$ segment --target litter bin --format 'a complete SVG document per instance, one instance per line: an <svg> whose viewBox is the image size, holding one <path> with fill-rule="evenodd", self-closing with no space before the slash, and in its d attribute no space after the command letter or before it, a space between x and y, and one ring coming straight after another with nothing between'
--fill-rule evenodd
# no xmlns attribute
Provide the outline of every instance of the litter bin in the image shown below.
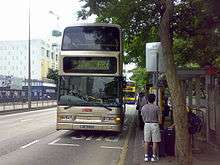
<svg viewBox="0 0 220 165"><path fill-rule="evenodd" d="M171 156L175 156L175 129L173 128L169 128L165 129L165 147L166 155Z"/></svg>
<svg viewBox="0 0 220 165"><path fill-rule="evenodd" d="M160 131L161 137L161 142L159 144L159 156L162 157L166 156L165 147L165 130L161 129Z"/></svg>

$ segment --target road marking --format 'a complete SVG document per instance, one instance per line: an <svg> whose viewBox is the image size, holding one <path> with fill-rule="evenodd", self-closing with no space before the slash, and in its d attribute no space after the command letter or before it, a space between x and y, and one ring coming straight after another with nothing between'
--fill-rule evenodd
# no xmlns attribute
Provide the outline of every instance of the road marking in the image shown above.
<svg viewBox="0 0 220 165"><path fill-rule="evenodd" d="M51 145L52 145L60 140L62 138L59 138L55 140L48 144Z"/></svg>
<svg viewBox="0 0 220 165"><path fill-rule="evenodd" d="M25 145L19 148L23 149L28 147L40 141L38 140L36 140L32 142L27 144L28 145Z"/></svg>
<svg viewBox="0 0 220 165"><path fill-rule="evenodd" d="M90 136L85 139L85 140L90 141L93 137L94 136Z"/></svg>
<svg viewBox="0 0 220 165"><path fill-rule="evenodd" d="M63 143L56 143L60 140L62 139L60 138L59 138L55 140L50 143L47 144L49 145L62 146L69 146L78 147L81 145L75 144L69 144L65 143L67 144Z"/></svg>
<svg viewBox="0 0 220 165"><path fill-rule="evenodd" d="M21 119L20 122L25 122L33 120L34 119Z"/></svg>
<svg viewBox="0 0 220 165"><path fill-rule="evenodd" d="M82 137L71 137L71 139L76 140L80 140L85 139L85 136L80 136Z"/></svg>
<svg viewBox="0 0 220 165"><path fill-rule="evenodd" d="M99 141L103 140L103 137L98 137L98 138L94 140Z"/></svg>
<svg viewBox="0 0 220 165"><path fill-rule="evenodd" d="M100 148L107 149L117 149L122 150L124 148L117 146L114 147L110 146L100 146Z"/></svg>
<svg viewBox="0 0 220 165"><path fill-rule="evenodd" d="M67 146L78 147L81 146L77 144L73 144L61 143L57 143L51 144L49 143L48 145L61 146Z"/></svg>
<svg viewBox="0 0 220 165"><path fill-rule="evenodd" d="M111 142L118 142L119 141L119 137L108 137L104 139L106 140L104 141Z"/></svg>

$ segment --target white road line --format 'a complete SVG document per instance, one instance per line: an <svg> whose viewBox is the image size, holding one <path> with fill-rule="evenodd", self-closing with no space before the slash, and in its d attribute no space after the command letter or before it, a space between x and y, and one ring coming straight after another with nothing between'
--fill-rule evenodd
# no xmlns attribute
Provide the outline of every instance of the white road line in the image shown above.
<svg viewBox="0 0 220 165"><path fill-rule="evenodd" d="M21 119L20 122L25 122L33 120L34 119Z"/></svg>
<svg viewBox="0 0 220 165"><path fill-rule="evenodd" d="M89 141L90 140L94 137L92 136L90 136L85 139L85 140Z"/></svg>
<svg viewBox="0 0 220 165"><path fill-rule="evenodd" d="M100 148L107 149L117 149L122 150L123 148L118 146L114 147L110 146L100 146Z"/></svg>
<svg viewBox="0 0 220 165"><path fill-rule="evenodd" d="M98 138L94 140L99 141L103 140L103 137L98 137Z"/></svg>
<svg viewBox="0 0 220 165"><path fill-rule="evenodd" d="M82 137L71 137L71 139L76 140L80 140L85 139L85 136L80 136Z"/></svg>
<svg viewBox="0 0 220 165"><path fill-rule="evenodd" d="M55 143L53 144L49 143L48 145L61 146L66 146L79 147L81 145L75 144L69 144L65 143L67 144L63 143Z"/></svg>
<svg viewBox="0 0 220 165"><path fill-rule="evenodd" d="M28 144L21 147L19 148L23 149L28 147L40 141L38 140L36 140Z"/></svg>
<svg viewBox="0 0 220 165"><path fill-rule="evenodd" d="M62 139L60 138L59 138L55 140L50 143L48 143L48 145L61 146L69 146L78 147L81 145L75 144L69 144L65 143L67 144L63 143L56 143L60 140Z"/></svg>
<svg viewBox="0 0 220 165"><path fill-rule="evenodd" d="M118 142L119 141L119 137L117 137L113 139L112 142Z"/></svg>
<svg viewBox="0 0 220 165"><path fill-rule="evenodd" d="M111 142L118 142L119 138L115 137L111 138L112 137L108 137L104 139L106 140L104 141Z"/></svg>
<svg viewBox="0 0 220 165"><path fill-rule="evenodd" d="M48 145L52 145L60 140L62 138L59 138L55 140L48 144Z"/></svg>

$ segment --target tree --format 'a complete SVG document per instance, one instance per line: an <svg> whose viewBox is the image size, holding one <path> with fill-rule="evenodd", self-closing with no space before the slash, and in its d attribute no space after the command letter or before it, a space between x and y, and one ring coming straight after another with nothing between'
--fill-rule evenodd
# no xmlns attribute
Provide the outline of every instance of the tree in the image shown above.
<svg viewBox="0 0 220 165"><path fill-rule="evenodd" d="M55 70L50 68L49 68L47 76L48 79L50 79L54 80L57 85L58 82L58 77L59 79L58 71L56 68Z"/></svg>
<svg viewBox="0 0 220 165"><path fill-rule="evenodd" d="M145 43L148 42L159 41L159 35L158 30L159 24L158 9L158 5L153 5L158 3L158 0L143 1L137 0L139 1L123 0L120 1L116 0L80 0L86 4L82 6L82 10L78 12L78 17L84 19L93 14L97 15L97 22L109 22L121 25L123 31L124 37L124 47L127 54L124 60L126 64L134 62L140 67L145 67Z"/></svg>
<svg viewBox="0 0 220 165"><path fill-rule="evenodd" d="M218 9L219 3L215 0L210 0L206 1L200 0L176 0L174 7L174 11L172 15L170 33L172 37L172 42L175 55L175 63L181 66L187 66L188 63L196 63L203 67L208 63L215 65L215 59L220 55L220 36L215 33L217 25L219 24L219 13ZM140 0L135 1L125 0L80 0L86 4L82 8L82 10L78 12L79 17L84 19L93 14L98 15L97 22L109 22L118 24L122 26L123 31L125 38L125 50L128 54L125 58L125 63L135 62L139 67L145 67L145 43L160 41L158 33L162 9L161 6L161 1L155 0L150 0L146 1Z"/></svg>
<svg viewBox="0 0 220 165"><path fill-rule="evenodd" d="M174 109L173 111L174 115L174 119L176 134L176 147L178 164L181 165L191 165L192 163L192 153L190 140L190 136L188 130L188 121L187 116L186 105L184 96L183 91L181 87L180 81L178 80L176 70L174 59L174 55L172 50L172 38L170 34L170 27L171 29L170 23L173 13L174 4L173 4L172 0L163 0L163 3L164 13L162 13L162 17L160 27L160 36L163 49L163 53L165 57L165 63L166 69L165 71L166 77L170 91L173 105Z"/></svg>
<svg viewBox="0 0 220 165"><path fill-rule="evenodd" d="M189 63L196 63L202 67L207 64L214 64L218 59L216 60L220 52L219 47L220 39L216 32L220 31L217 27L219 23L219 12L216 4L218 0L210 0L206 1L200 0L160 0L150 0L146 1L140 0L133 1L127 0L80 0L86 3L84 5L78 17L85 18L92 14L96 14L98 17L97 21L115 23L121 25L125 38L125 51L128 54L125 59L126 63L133 62L140 66L145 67L145 56L144 47L146 42L154 42L159 41L159 35L161 41L166 61L165 62L167 67L166 71L166 75L174 106L174 118L176 125L176 129L177 139L176 143L177 149L178 164L182 165L191 164L191 150L187 125L187 118L185 104L180 82L177 78L176 73L176 64L179 66L185 66ZM158 33L160 26L160 34Z"/></svg>
<svg viewBox="0 0 220 165"><path fill-rule="evenodd" d="M133 74L130 79L134 81L135 81L136 86L138 91L142 91L143 90L145 85L146 85L147 82L148 84L149 76L149 75L145 68L142 68L138 67L136 68L131 71Z"/></svg>

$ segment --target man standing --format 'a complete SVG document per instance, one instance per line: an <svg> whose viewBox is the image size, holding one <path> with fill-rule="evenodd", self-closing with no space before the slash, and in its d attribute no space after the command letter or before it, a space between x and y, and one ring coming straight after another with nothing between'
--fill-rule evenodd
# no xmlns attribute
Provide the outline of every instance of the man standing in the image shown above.
<svg viewBox="0 0 220 165"><path fill-rule="evenodd" d="M161 123L161 113L160 108L156 105L154 105L155 100L156 96L153 94L149 94L148 97L148 104L144 105L141 110L141 114L144 122L144 145L145 155L144 160L147 161L151 160L152 161L157 161L158 159L158 152L157 154L158 148L158 142L162 141L161 140L159 123ZM150 158L148 154L148 149L150 141L151 142L153 142L153 154L151 158Z"/></svg>
<svg viewBox="0 0 220 165"><path fill-rule="evenodd" d="M144 124L141 114L141 110L144 105L148 103L147 100L146 96L145 96L144 92L140 92L139 95L136 108L138 111L139 126L142 130L144 126Z"/></svg>

